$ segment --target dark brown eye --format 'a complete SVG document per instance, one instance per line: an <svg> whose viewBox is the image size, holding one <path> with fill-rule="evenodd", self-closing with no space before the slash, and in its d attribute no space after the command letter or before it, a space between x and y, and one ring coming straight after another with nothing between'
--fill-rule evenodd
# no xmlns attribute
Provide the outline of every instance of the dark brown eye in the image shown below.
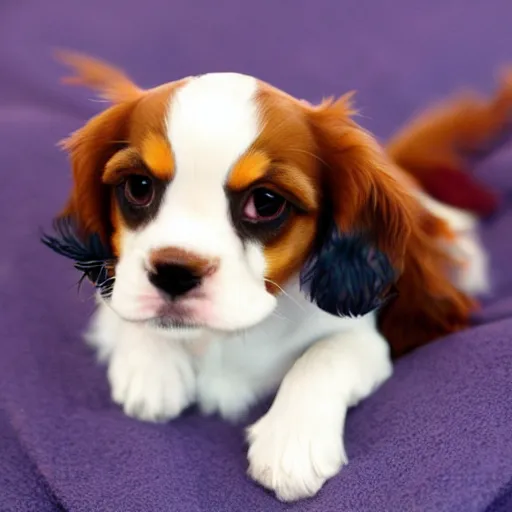
<svg viewBox="0 0 512 512"><path fill-rule="evenodd" d="M124 186L124 194L127 201L134 206L141 207L149 206L153 200L154 196L154 190L153 181L149 177L142 175L131 175L126 180Z"/></svg>
<svg viewBox="0 0 512 512"><path fill-rule="evenodd" d="M263 188L258 188L253 191L246 203L243 212L245 220L253 223L266 222L274 220L278 218L284 213L287 203L286 199L269 189Z"/></svg>

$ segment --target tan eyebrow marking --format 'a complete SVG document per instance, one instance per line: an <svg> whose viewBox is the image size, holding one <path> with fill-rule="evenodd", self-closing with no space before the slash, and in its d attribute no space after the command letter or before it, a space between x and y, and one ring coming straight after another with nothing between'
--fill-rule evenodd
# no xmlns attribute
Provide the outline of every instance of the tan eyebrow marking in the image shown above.
<svg viewBox="0 0 512 512"><path fill-rule="evenodd" d="M229 176L227 184L228 188L234 191L240 191L245 189L258 180L264 177L268 170L271 162L269 157L264 153L260 151L250 151L241 157L234 166Z"/></svg>
<svg viewBox="0 0 512 512"><path fill-rule="evenodd" d="M151 172L158 178L165 180L171 180L174 174L174 162L170 143L160 135L153 133L151 133L143 139L141 151L142 158Z"/></svg>
<svg viewBox="0 0 512 512"><path fill-rule="evenodd" d="M317 208L318 204L318 192L314 184L309 177L298 169L291 165L281 164L272 167L270 158L263 151L252 151L241 157L233 169L228 179L227 186L230 190L237 192L244 190L259 181L263 181L263 186L267 185L277 187L283 195L290 194L299 202L301 206L307 210L313 210Z"/></svg>
<svg viewBox="0 0 512 512"><path fill-rule="evenodd" d="M174 172L174 167L172 155L169 144L161 137L157 135L151 134L144 139L142 143L142 153L140 153L133 147L123 149L116 153L107 163L105 167L102 179L105 184L112 184L116 182L121 174L131 170L142 170L147 168L155 177L164 180L168 180L172 179Z"/></svg>

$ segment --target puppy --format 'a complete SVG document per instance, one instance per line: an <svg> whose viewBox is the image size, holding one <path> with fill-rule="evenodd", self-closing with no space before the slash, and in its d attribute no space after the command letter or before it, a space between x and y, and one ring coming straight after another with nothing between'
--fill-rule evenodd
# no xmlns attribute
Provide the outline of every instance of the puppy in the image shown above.
<svg viewBox="0 0 512 512"><path fill-rule="evenodd" d="M248 429L249 476L286 501L312 496L347 463L342 437L347 410L374 391L392 374L391 355L400 355L435 338L465 327L475 304L471 296L487 287L486 258L476 236L476 216L441 203L428 195L416 174L395 164L421 139L467 113L463 108L434 119L427 116L413 141L395 140L388 154L353 119L350 95L312 107L252 77L233 73L216 73L182 79L145 91L136 86L120 70L87 57L70 53L60 55L77 73L67 81L92 87L113 104L63 142L70 155L74 182L69 202L56 224L58 234L43 241L72 260L98 287L97 309L87 336L107 365L112 398L128 415L148 421L165 421L176 417L190 405L235 421L261 398L278 390L269 411ZM480 118L498 116L491 102L481 103ZM504 128L499 122L485 129L479 144ZM457 126L449 134L466 136Z"/></svg>

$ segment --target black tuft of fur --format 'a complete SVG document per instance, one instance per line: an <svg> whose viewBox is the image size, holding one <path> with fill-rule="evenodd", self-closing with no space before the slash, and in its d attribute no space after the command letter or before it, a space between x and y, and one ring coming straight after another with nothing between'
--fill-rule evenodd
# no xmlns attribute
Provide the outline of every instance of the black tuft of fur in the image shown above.
<svg viewBox="0 0 512 512"><path fill-rule="evenodd" d="M347 234L340 233L336 226L332 226L329 230L323 241L305 266L301 274L301 287L308 295L311 301L317 304L319 308L333 315L353 317L363 315L380 308L394 295L394 285L397 279L397 273L384 253L375 248L363 235Z"/></svg>
<svg viewBox="0 0 512 512"><path fill-rule="evenodd" d="M110 295L112 290L113 274L115 259L109 248L104 245L97 233L89 235L84 239L79 233L76 223L71 217L65 217L57 218L53 223L54 235L43 234L41 238L42 243L58 254L73 260L75 268L84 274L100 292L104 296Z"/></svg>

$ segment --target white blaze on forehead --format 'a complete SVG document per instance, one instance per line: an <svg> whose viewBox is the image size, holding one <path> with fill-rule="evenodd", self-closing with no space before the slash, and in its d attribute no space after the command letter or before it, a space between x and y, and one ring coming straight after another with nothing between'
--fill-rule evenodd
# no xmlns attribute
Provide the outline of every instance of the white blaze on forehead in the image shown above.
<svg viewBox="0 0 512 512"><path fill-rule="evenodd" d="M167 132L174 158L174 176L165 193L154 226L154 245L174 245L206 255L229 252L236 254L240 249L240 242L232 226L224 185L233 166L255 141L260 133L257 98L258 81L253 77L232 73L215 73L192 78L176 91L170 101L167 117Z"/></svg>
<svg viewBox="0 0 512 512"><path fill-rule="evenodd" d="M213 73L193 78L177 91L171 100L167 122L167 129L175 161L176 179L180 181L180 175L187 174L211 184L216 182L223 185L231 167L256 139L260 131L256 98L257 80L249 76L233 73Z"/></svg>

